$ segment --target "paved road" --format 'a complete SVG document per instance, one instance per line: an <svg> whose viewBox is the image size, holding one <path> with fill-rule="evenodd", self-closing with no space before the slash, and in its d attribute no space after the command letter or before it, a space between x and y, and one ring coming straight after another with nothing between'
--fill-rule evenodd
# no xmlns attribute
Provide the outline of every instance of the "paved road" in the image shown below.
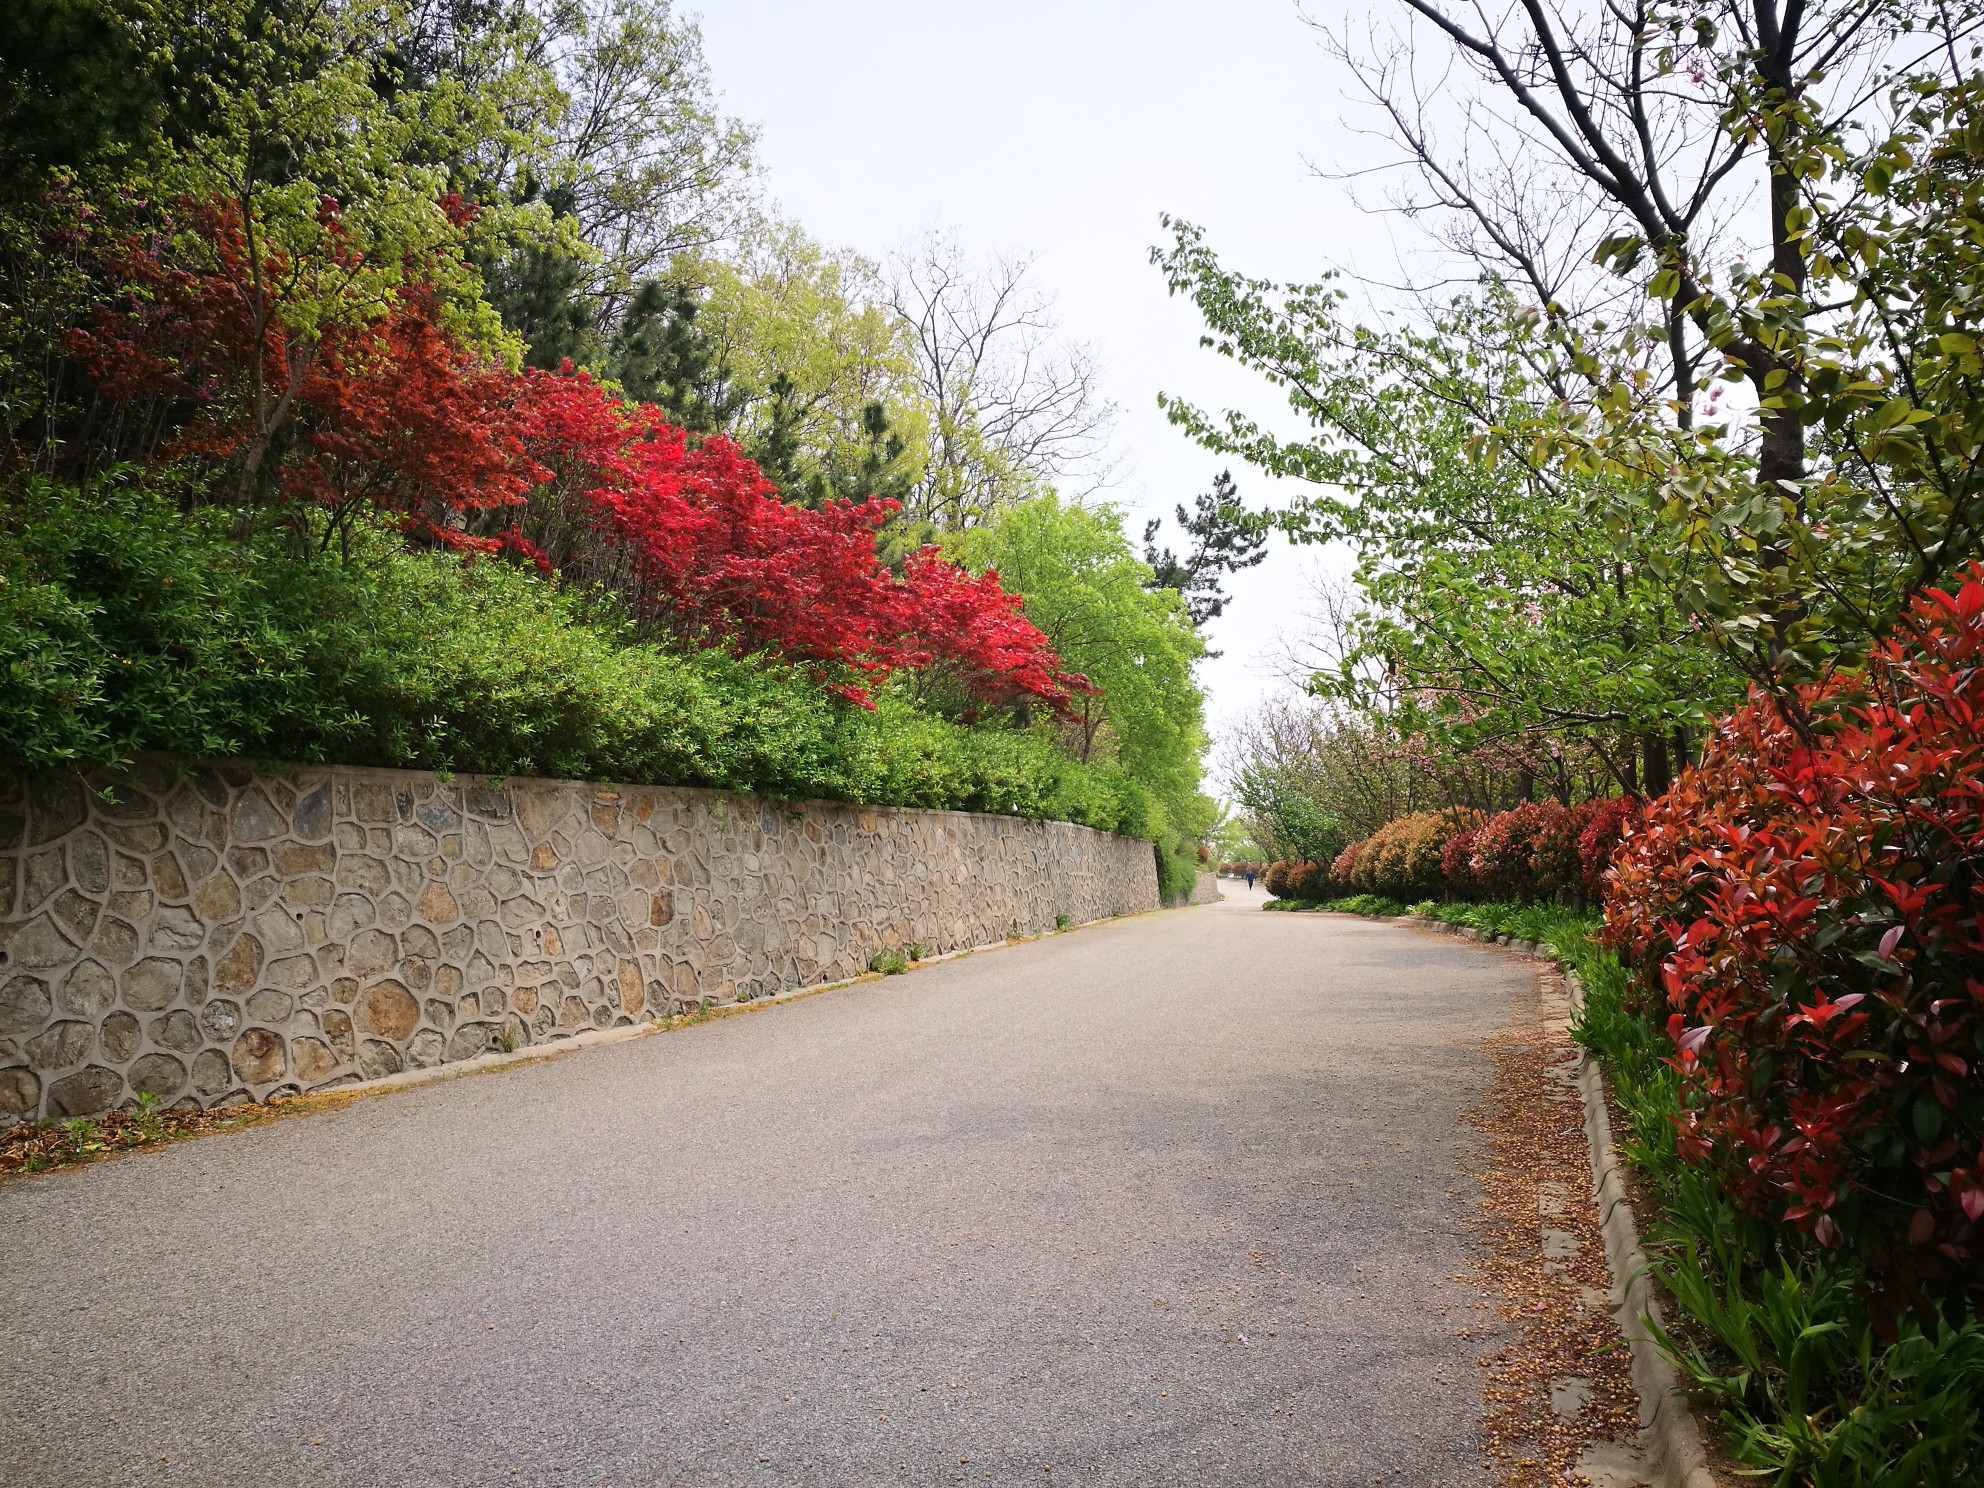
<svg viewBox="0 0 1984 1488"><path fill-rule="evenodd" d="M1478 1482L1480 1312L1453 1278L1469 1263L1454 1204L1469 1202L1464 1116L1488 1078L1480 1040L1512 1016L1531 973L1453 941L1344 920L1259 914L1241 900L1092 927L740 1017L0 1187L0 1484L28 1485L709 1485L1015 1483L1419 1485Z"/></svg>

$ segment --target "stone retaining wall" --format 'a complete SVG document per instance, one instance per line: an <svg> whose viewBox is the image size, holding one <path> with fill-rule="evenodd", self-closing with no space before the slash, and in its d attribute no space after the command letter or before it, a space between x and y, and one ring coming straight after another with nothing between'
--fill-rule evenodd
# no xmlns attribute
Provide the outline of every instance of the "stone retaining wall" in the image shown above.
<svg viewBox="0 0 1984 1488"><path fill-rule="evenodd" d="M947 952L1158 905L1151 845L1079 827L986 815L778 802L705 791L323 767L264 771L240 762L187 766L148 760L127 779L0 775L0 1122L104 1112L149 1091L168 1103L219 1104L341 1084L858 974L880 950Z"/></svg>

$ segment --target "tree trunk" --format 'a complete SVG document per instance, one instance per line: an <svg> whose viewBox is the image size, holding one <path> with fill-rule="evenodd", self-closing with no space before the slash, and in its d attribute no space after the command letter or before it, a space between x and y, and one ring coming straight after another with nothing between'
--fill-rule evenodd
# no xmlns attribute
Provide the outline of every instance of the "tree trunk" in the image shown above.
<svg viewBox="0 0 1984 1488"><path fill-rule="evenodd" d="M1653 797L1664 795L1672 785L1671 765L1666 742L1658 732L1649 731L1641 736L1641 751L1644 763L1643 780L1646 796Z"/></svg>

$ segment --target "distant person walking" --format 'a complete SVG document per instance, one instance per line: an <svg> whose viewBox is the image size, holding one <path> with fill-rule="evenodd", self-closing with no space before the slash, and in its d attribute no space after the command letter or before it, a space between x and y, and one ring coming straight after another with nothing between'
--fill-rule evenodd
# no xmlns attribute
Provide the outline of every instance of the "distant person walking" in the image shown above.
<svg viewBox="0 0 1984 1488"><path fill-rule="evenodd" d="M1254 885L1255 873L1251 866L1244 870L1244 874L1247 886L1251 893Z"/></svg>

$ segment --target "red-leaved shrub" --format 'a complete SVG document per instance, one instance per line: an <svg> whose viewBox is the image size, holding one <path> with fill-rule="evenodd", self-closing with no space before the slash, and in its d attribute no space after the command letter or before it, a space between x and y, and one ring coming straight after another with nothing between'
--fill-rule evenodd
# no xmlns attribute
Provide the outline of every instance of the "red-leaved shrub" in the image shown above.
<svg viewBox="0 0 1984 1488"><path fill-rule="evenodd" d="M1489 818L1482 826L1473 843L1472 869L1477 892L1499 899L1526 900L1537 898L1541 893L1536 866L1537 848L1547 833L1553 842L1562 831L1562 819L1569 813L1556 801L1523 804Z"/></svg>
<svg viewBox="0 0 1984 1488"><path fill-rule="evenodd" d="M1278 898L1289 897L1288 878L1290 866L1286 861L1278 860L1268 866L1263 877L1264 888L1270 896Z"/></svg>
<svg viewBox="0 0 1984 1488"><path fill-rule="evenodd" d="M1319 901L1329 898L1331 889L1328 870L1316 862L1306 860L1291 866L1289 876L1289 897L1302 900Z"/></svg>
<svg viewBox="0 0 1984 1488"><path fill-rule="evenodd" d="M1582 875L1578 840L1590 813L1589 802L1567 808L1555 801L1545 801L1535 805L1536 817L1531 840L1530 879L1532 892L1539 898L1552 899L1579 889Z"/></svg>
<svg viewBox="0 0 1984 1488"><path fill-rule="evenodd" d="M1369 839L1363 839L1352 843L1342 849L1330 865L1329 876L1333 888L1347 894L1354 891L1356 869L1360 856Z"/></svg>
<svg viewBox="0 0 1984 1488"><path fill-rule="evenodd" d="M1643 807L1638 797L1624 796L1585 803L1589 809L1578 837L1579 881L1586 899L1597 901L1604 895L1605 879L1628 827L1640 821Z"/></svg>
<svg viewBox="0 0 1984 1488"><path fill-rule="evenodd" d="M875 535L898 507L888 500L789 505L735 442L673 428L657 406L626 400L575 368L518 370L467 343L449 323L444 245L408 261L392 294L356 295L364 259L349 242L337 202L319 203L320 245L293 255L253 232L230 201L182 199L139 227L84 232L87 259L108 290L86 326L70 328L64 347L106 403L138 405L134 428L171 413L156 458L228 471L236 499L284 502L335 535L370 515L422 543L473 554L520 556L577 580L612 584L639 619L690 645L769 653L807 665L840 697L873 707L870 689L896 671L938 672L955 679L981 708L1041 702L1056 711L1093 686L1068 671L995 572L971 575L929 547L907 556L898 575L878 557ZM474 216L473 206L453 196L436 205L458 229Z"/></svg>
<svg viewBox="0 0 1984 1488"><path fill-rule="evenodd" d="M1449 839L1442 851L1441 862L1441 876L1449 892L1464 898L1473 897L1483 891L1474 867L1474 851L1481 832L1481 825L1475 825L1462 830Z"/></svg>
<svg viewBox="0 0 1984 1488"><path fill-rule="evenodd" d="M1794 707L1811 721L1801 733L1778 702L1758 697L1718 727L1700 764L1651 805L1621 854L1606 905L1608 939L1634 967L1641 996L1664 1010L1683 1084L1682 1154L1713 1170L1738 1206L1860 1256L1887 1306L1984 1302L1984 882L1984 570L1973 566L1958 595L1933 592L1916 603L1864 672L1799 694Z"/></svg>

